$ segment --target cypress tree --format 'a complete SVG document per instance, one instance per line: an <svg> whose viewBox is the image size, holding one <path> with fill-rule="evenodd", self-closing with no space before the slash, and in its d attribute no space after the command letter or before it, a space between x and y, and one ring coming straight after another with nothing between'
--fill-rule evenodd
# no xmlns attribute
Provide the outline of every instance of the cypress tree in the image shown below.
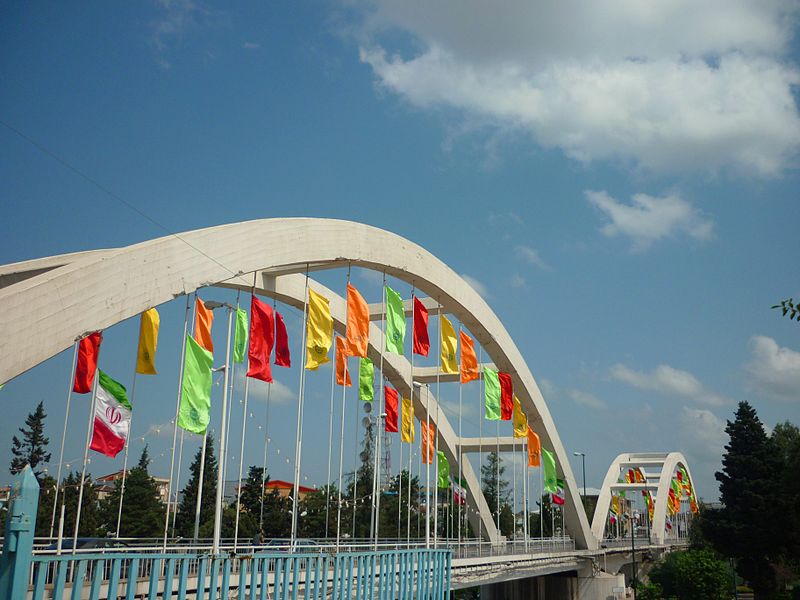
<svg viewBox="0 0 800 600"><path fill-rule="evenodd" d="M44 420L46 416L41 401L34 412L29 414L26 420L26 428L18 428L22 436L22 441L15 435L12 439L12 452L14 456L9 467L12 474L17 474L29 463L35 475L40 480L43 471L37 467L49 462L51 455L46 449L50 439L44 436Z"/></svg>

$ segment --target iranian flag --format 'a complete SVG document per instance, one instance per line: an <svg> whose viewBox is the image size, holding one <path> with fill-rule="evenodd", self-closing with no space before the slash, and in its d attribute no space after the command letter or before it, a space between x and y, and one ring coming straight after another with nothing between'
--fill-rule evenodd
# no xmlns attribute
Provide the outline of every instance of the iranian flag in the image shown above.
<svg viewBox="0 0 800 600"><path fill-rule="evenodd" d="M560 505L564 505L565 501L565 491L564 493L565 484L563 480L557 478L557 486L556 491L551 493L551 500L553 504Z"/></svg>
<svg viewBox="0 0 800 600"><path fill-rule="evenodd" d="M99 370L99 383L96 394L93 430L90 448L100 453L113 458L124 448L128 436L131 418L131 406L128 400L125 387L111 378L101 370Z"/></svg>
<svg viewBox="0 0 800 600"><path fill-rule="evenodd" d="M467 492L465 487L465 483L462 478L461 482L452 481L453 496L453 500L456 505L465 505L466 503Z"/></svg>

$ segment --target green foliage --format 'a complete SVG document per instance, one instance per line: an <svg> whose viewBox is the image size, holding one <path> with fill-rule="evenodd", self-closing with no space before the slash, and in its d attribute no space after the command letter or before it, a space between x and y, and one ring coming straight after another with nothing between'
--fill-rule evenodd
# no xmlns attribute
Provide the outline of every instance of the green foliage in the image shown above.
<svg viewBox="0 0 800 600"><path fill-rule="evenodd" d="M178 507L175 528L176 534L185 538L193 537L194 533L195 512L199 485L199 481L202 447L197 450L190 469L191 475L184 489L181 501ZM216 492L217 472L217 462L214 452L214 440L212 435L208 433L207 437L200 516L200 531L208 530L206 526L209 522L213 528Z"/></svg>
<svg viewBox="0 0 800 600"><path fill-rule="evenodd" d="M674 552L666 555L664 559L654 566L650 573L650 579L656 588L660 587L663 597L679 600L727 600L730 596L731 579L729 566L726 562L717 558L712 550L689 550L682 552ZM661 596L646 596L654 599ZM637 598L645 598L640 596L637 589Z"/></svg>
<svg viewBox="0 0 800 600"><path fill-rule="evenodd" d="M791 321L796 319L800 323L800 305L795 305L792 298L787 299L783 300L778 304L772 306L771 309L781 309L784 317L788 315Z"/></svg>
<svg viewBox="0 0 800 600"><path fill-rule="evenodd" d="M265 476L263 467L249 466L248 475L242 486L240 500L242 509L248 513L254 520L257 525L261 517L262 500L264 496L264 486L269 480L269 476Z"/></svg>
<svg viewBox="0 0 800 600"><path fill-rule="evenodd" d="M338 498L338 487L329 485L307 494L300 502L300 514L298 520L298 529L300 537L321 538L330 537L336 533L336 505Z"/></svg>
<svg viewBox="0 0 800 600"><path fill-rule="evenodd" d="M362 450L359 455L361 464L355 473L351 474L347 488L346 501L342 509L342 532L349 532L353 538L365 538L369 536L370 528L373 478L373 467L374 425L371 420L365 430L362 442Z"/></svg>
<svg viewBox="0 0 800 600"><path fill-rule="evenodd" d="M392 478L388 489L381 498L380 536L390 538L405 537L407 533L409 504L409 474L407 470L403 470L399 475ZM424 521L416 517L423 516L419 502L421 491L420 483L418 477L411 477L410 481L411 489L411 537L417 537L424 536ZM440 502L443 498L442 494L450 494L449 490L439 490ZM421 533L418 529L418 522L422 524ZM398 502L400 511L400 517L398 521ZM402 489L402 496L399 495ZM440 514L440 523L442 518Z"/></svg>
<svg viewBox="0 0 800 600"><path fill-rule="evenodd" d="M44 436L44 420L46 416L41 401L33 413L29 413L25 423L27 428L18 428L22 436L22 441L16 436L12 436L12 452L14 456L11 462L10 469L11 474L18 474L29 463L35 475L39 480L44 472L36 467L47 463L51 459L51 454L46 449L50 439Z"/></svg>
<svg viewBox="0 0 800 600"><path fill-rule="evenodd" d="M495 452L490 452L487 456L486 463L481 468L483 483L483 493L497 523L499 517L501 534L509 537L513 534L514 526L514 517L509 501L509 483L504 477L506 469L500 456Z"/></svg>
<svg viewBox="0 0 800 600"><path fill-rule="evenodd" d="M90 474L86 475L84 482L80 528L78 533L79 537L93 537L99 534L102 535L106 532L100 532L100 518L96 492ZM74 532L80 485L81 473L76 471L68 475L64 480L61 501L65 504L64 537L71 537Z"/></svg>
<svg viewBox="0 0 800 600"><path fill-rule="evenodd" d="M50 536L50 526L53 514L53 502L56 490L56 479L47 475L42 475L38 481L40 486L35 535L38 536ZM54 534L57 533L57 521L54 524Z"/></svg>
<svg viewBox="0 0 800 600"><path fill-rule="evenodd" d="M291 530L291 500L287 497L282 497L275 489L270 493L265 495L264 502L264 510L263 529L265 539L274 538L289 538Z"/></svg>
<svg viewBox="0 0 800 600"><path fill-rule="evenodd" d="M650 582L651 583L637 582L635 589L635 596L637 600L662 600L663 596L663 593L660 585Z"/></svg>

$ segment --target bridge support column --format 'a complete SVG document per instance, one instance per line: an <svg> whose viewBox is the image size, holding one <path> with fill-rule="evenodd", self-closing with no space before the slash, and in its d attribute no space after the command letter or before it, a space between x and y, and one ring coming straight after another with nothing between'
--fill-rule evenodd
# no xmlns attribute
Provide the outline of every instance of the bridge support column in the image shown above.
<svg viewBox="0 0 800 600"><path fill-rule="evenodd" d="M557 574L530 578L518 579L486 585L480 587L480 600L584 600L578 593L578 581L573 574ZM587 597L591 600L595 597Z"/></svg>
<svg viewBox="0 0 800 600"><path fill-rule="evenodd" d="M577 600L604 600L611 598L624 597L614 593L615 589L625 588L625 575L621 573L614 575L602 571L594 572L592 565L588 565L579 571L578 570L577 583L578 581Z"/></svg>

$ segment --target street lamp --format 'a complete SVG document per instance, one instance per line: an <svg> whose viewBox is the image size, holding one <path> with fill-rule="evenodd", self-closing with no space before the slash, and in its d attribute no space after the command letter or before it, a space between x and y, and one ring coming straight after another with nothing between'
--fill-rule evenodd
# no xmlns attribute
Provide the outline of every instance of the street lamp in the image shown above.
<svg viewBox="0 0 800 600"><path fill-rule="evenodd" d="M573 456L580 456L582 460L582 464L583 486L583 491L584 503L586 500L586 486L585 463L585 453L581 452L573 452Z"/></svg>

